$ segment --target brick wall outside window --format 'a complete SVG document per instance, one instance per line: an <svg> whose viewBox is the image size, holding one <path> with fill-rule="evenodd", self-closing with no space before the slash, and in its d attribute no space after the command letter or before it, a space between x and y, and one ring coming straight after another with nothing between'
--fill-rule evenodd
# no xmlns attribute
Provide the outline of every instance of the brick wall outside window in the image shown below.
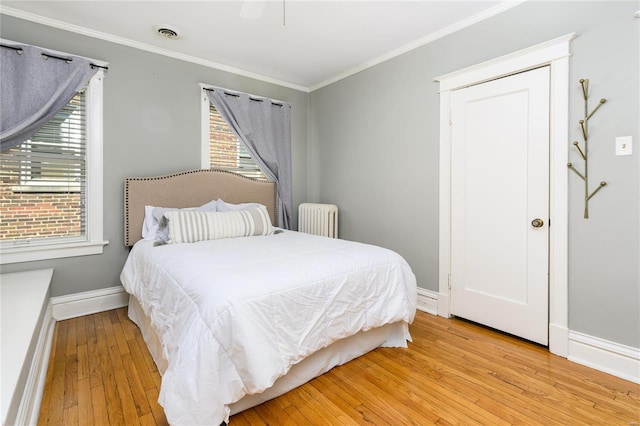
<svg viewBox="0 0 640 426"><path fill-rule="evenodd" d="M210 149L210 164L215 168L224 168L222 167L234 168L238 167L237 142L237 137L231 130L226 122L214 108L210 108L210 142L216 149ZM228 153L226 155L220 153Z"/></svg>
<svg viewBox="0 0 640 426"><path fill-rule="evenodd" d="M76 236L81 235L81 221L80 194L59 192L53 193L27 193L13 192L12 187L20 185L19 178L16 174L14 178L4 177L0 185L0 239L5 240L36 238L44 238L52 236Z"/></svg>
<svg viewBox="0 0 640 426"><path fill-rule="evenodd" d="M253 160L245 148L239 143L238 139L229 126L214 107L210 105L209 112L209 127L210 131L209 138L210 148L209 163L211 168L227 169L255 179L266 181L266 177Z"/></svg>

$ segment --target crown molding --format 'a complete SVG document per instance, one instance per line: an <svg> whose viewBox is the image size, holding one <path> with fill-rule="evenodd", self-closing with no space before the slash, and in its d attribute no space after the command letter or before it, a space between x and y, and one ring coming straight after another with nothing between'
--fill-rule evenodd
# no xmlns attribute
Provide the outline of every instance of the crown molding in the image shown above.
<svg viewBox="0 0 640 426"><path fill-rule="evenodd" d="M484 11L442 29L387 53L353 68L315 85L311 86L308 90L311 92L331 84L367 69L425 45L451 34L504 12L527 1L528 0L506 0L506 1Z"/></svg>

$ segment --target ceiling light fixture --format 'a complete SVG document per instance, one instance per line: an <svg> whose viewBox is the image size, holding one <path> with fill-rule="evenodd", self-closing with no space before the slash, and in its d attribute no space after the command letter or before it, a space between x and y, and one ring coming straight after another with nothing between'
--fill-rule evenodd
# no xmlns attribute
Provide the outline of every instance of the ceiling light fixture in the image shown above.
<svg viewBox="0 0 640 426"><path fill-rule="evenodd" d="M173 40L180 38L182 35L181 31L173 27L166 25L158 25L153 27L155 33L161 37Z"/></svg>

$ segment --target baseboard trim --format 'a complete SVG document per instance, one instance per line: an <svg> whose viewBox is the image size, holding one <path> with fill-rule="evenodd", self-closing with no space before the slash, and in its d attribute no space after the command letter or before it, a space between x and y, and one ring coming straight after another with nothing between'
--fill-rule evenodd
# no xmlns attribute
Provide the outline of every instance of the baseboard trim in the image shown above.
<svg viewBox="0 0 640 426"><path fill-rule="evenodd" d="M113 287L51 298L52 310L53 318L58 321L96 313L127 306L129 297L122 285Z"/></svg>
<svg viewBox="0 0 640 426"><path fill-rule="evenodd" d="M567 328L557 324L549 324L549 351L554 354L562 357L567 358L568 353L569 335L569 331Z"/></svg>
<svg viewBox="0 0 640 426"><path fill-rule="evenodd" d="M53 340L56 321L52 318L52 306L49 302L44 315L42 327L39 334L34 355L31 364L21 402L16 417L15 424L20 425L36 425L38 420L42 396L43 395L49 361Z"/></svg>
<svg viewBox="0 0 640 426"><path fill-rule="evenodd" d="M438 298L438 310L437 315L447 318L451 318L450 307L450 297L448 293L436 293Z"/></svg>
<svg viewBox="0 0 640 426"><path fill-rule="evenodd" d="M419 287L417 289L417 309L430 314L437 315L438 313L438 293Z"/></svg>
<svg viewBox="0 0 640 426"><path fill-rule="evenodd" d="M573 331L569 331L568 356L569 360L586 366L621 378L636 383L640 384L640 349L627 346L578 332Z"/></svg>

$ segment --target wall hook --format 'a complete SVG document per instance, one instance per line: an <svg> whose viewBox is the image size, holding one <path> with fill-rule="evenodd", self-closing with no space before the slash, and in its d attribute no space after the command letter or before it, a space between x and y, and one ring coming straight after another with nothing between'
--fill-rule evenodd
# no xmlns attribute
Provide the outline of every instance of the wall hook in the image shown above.
<svg viewBox="0 0 640 426"><path fill-rule="evenodd" d="M584 218L589 219L588 203L591 198L607 184L606 182L602 181L598 187L593 192L589 193L588 154L588 121L602 105L606 103L606 99L601 99L594 109L589 114L588 109L588 103L589 79L580 79L580 83L584 100L584 119L579 120L580 129L581 129L584 141L584 149L581 148L579 141L574 141L573 144L584 161L584 173L581 173L571 162L567 164L568 168L578 175L584 182L584 200L585 204L584 209Z"/></svg>

